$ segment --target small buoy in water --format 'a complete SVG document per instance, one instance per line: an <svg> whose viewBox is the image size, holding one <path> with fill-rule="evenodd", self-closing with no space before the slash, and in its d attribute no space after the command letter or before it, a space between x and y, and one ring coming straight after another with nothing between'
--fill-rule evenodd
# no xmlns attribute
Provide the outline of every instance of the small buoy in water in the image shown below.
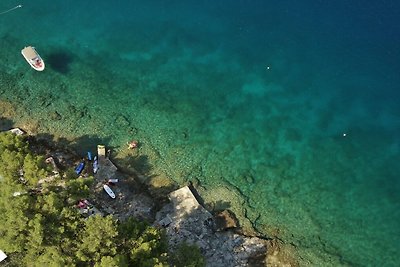
<svg viewBox="0 0 400 267"><path fill-rule="evenodd" d="M270 66L267 66L267 70L271 69L270 68Z"/></svg>
<svg viewBox="0 0 400 267"><path fill-rule="evenodd" d="M343 133L343 137L346 137L348 135L345 133Z"/></svg>

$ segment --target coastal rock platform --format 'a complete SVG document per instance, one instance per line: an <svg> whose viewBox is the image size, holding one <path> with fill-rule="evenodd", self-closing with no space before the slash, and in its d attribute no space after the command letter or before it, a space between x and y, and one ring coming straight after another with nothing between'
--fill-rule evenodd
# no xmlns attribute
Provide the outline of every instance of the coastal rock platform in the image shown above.
<svg viewBox="0 0 400 267"><path fill-rule="evenodd" d="M214 224L213 215L200 205L188 187L186 186L171 193L169 197L172 202L165 206L157 213L155 225L159 225L165 227L169 242L170 247L175 248L180 242L185 242L199 246L206 259L207 266L265 266L265 262L267 253L267 241L256 237L248 237L234 233L233 231L226 231L216 232Z"/></svg>

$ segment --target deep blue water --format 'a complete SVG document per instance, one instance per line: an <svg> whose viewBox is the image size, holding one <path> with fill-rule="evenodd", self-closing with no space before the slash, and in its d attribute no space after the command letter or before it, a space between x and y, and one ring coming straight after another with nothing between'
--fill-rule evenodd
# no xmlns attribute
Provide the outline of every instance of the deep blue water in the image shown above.
<svg viewBox="0 0 400 267"><path fill-rule="evenodd" d="M154 173L163 173L179 182L198 179L207 191L203 194L211 199L224 198L238 214L245 213L257 229L267 236L276 236L294 244L302 256L313 264L389 266L400 265L398 254L400 230L400 179L399 175L400 145L400 49L400 3L395 1L366 2L362 1L213 1L101 1L28 1L20 2L5 0L0 5L2 11L23 3L21 8L0 16L0 30L2 51L0 100L5 100L21 106L16 122L34 118L40 121L38 129L75 137L90 135L117 147L126 142L132 134L143 142L141 153L149 157ZM48 65L45 73L34 73L18 54L26 44L35 45ZM229 193L233 188L243 196L244 204L239 204ZM48 117L56 110L62 117L61 122Z"/></svg>

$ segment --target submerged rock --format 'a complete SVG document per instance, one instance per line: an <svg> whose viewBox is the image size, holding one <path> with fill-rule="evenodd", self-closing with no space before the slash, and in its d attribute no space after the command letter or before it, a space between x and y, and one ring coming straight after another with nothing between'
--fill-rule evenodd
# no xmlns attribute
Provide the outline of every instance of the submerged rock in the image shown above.
<svg viewBox="0 0 400 267"><path fill-rule="evenodd" d="M234 213L229 210L224 210L220 212L219 212L214 216L214 220L216 231L221 231L234 228L237 228L239 225L238 219L236 217Z"/></svg>
<svg viewBox="0 0 400 267"><path fill-rule="evenodd" d="M123 115L119 114L116 118L115 121L116 125L120 127L126 127L130 126L130 123L128 119Z"/></svg>
<svg viewBox="0 0 400 267"><path fill-rule="evenodd" d="M61 120L62 118L61 114L60 114L56 111L55 111L51 113L50 116L51 120Z"/></svg>

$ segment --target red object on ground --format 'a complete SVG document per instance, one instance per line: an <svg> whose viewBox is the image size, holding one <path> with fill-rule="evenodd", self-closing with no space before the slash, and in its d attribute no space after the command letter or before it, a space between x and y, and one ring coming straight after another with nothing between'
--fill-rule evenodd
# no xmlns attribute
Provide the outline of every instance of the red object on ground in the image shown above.
<svg viewBox="0 0 400 267"><path fill-rule="evenodd" d="M77 206L79 207L77 208L86 208L87 206L87 204L85 200L81 201L83 200L80 200Z"/></svg>

